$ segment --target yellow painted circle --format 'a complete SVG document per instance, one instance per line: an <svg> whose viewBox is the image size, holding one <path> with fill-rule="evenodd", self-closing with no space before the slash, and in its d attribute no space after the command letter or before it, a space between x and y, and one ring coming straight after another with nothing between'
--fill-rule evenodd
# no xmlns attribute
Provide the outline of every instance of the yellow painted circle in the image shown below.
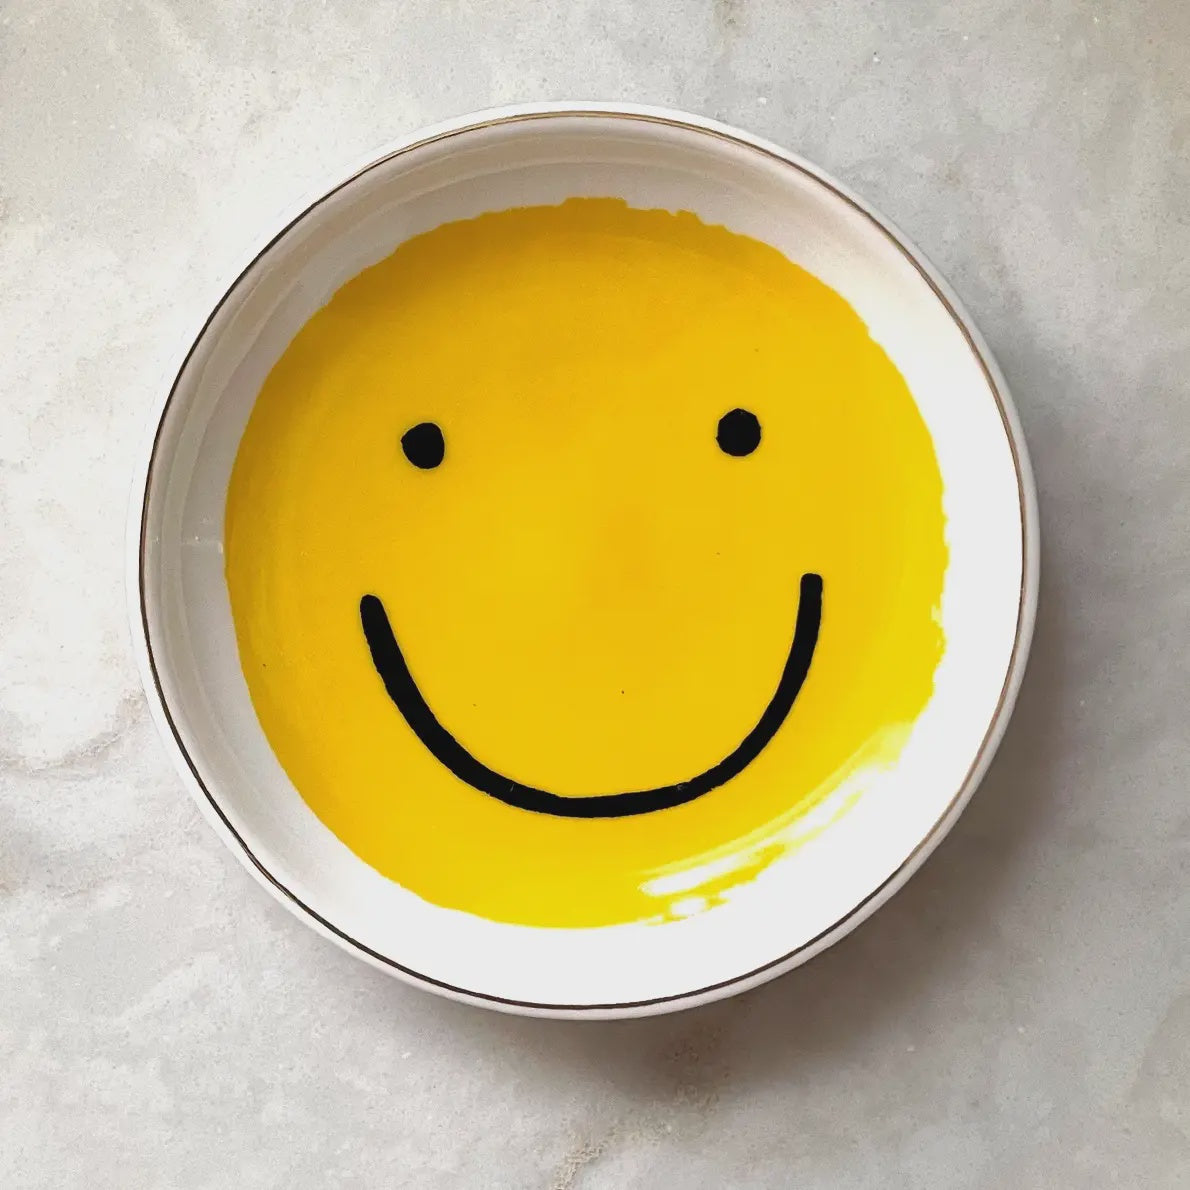
<svg viewBox="0 0 1190 1190"><path fill-rule="evenodd" d="M770 247L682 213L633 209L617 199L573 199L559 206L511 209L421 234L343 287L301 331L267 378L243 437L228 490L225 566L241 661L256 713L281 764L316 815L365 862L428 901L491 919L542 926L588 926L664 918L708 907L815 830L806 814L867 766L890 763L929 697L942 645L937 613L946 561L941 481L930 437L903 379L843 298ZM821 622L807 674L786 716L735 776L672 808L612 817L573 817L512 806L457 775L426 743L387 691L361 621L361 599L378 600L420 698L458 749L513 785L572 799L679 786L736 753L772 704L790 656L805 575L821 576Z"/></svg>

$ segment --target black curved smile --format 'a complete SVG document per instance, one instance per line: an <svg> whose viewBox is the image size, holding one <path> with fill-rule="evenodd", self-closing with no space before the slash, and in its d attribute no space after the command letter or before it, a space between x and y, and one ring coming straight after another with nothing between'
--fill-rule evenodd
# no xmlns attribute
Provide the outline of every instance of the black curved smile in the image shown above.
<svg viewBox="0 0 1190 1190"><path fill-rule="evenodd" d="M450 771L476 789L510 805L532 812L568 817L591 818L620 817L652 812L684 804L726 783L744 769L771 740L787 716L806 678L817 642L821 618L823 582L819 574L802 575L794 638L776 690L756 725L727 757L690 779L667 786L588 796L564 796L529 786L495 772L477 759L439 722L424 699L405 662L380 598L366 594L360 601L361 623L375 666L390 697L427 750Z"/></svg>

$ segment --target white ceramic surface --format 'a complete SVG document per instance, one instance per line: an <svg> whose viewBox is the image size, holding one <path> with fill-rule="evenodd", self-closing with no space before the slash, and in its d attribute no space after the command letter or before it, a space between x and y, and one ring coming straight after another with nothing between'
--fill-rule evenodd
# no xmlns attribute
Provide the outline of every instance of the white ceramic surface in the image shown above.
<svg viewBox="0 0 1190 1190"><path fill-rule="evenodd" d="M129 538L134 631L150 701L186 783L218 830L268 888L305 921L372 963L430 989L497 1008L558 1016L634 1015L689 1006L747 988L804 961L858 924L901 885L950 828L987 766L1011 709L1029 644L1037 584L1037 515L1024 443L1001 376L953 295L900 234L824 174L774 146L712 122L655 109L585 106L504 108L435 128L358 167L345 181L306 207L253 258L201 332L165 399L137 487ZM410 236L447 221L514 205L553 202L575 194L622 196L635 205L683 209L771 243L832 286L853 305L906 378L933 435L942 473L950 555L941 612L947 644L932 697L895 769L873 778L855 807L813 841L775 864L721 907L673 923L576 931L532 929L488 922L426 904L362 864L314 817L282 772L256 722L236 654L220 552L225 492L236 446L262 379L299 327L344 281Z"/></svg>

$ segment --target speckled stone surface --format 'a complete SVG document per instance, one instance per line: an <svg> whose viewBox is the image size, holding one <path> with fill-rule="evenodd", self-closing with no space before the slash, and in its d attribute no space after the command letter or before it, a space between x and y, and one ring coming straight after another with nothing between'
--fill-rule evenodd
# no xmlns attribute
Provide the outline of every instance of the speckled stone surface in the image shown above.
<svg viewBox="0 0 1190 1190"><path fill-rule="evenodd" d="M566 1190L1190 1187L1190 732L1190 7L1182 0L1107 3L1088 0L688 0L337 0L264 3L0 1L0 1187L320 1188L346 1186ZM953 835L900 895L848 940L798 972L743 998L671 1018L603 1025L519 1021L441 1002L364 968L302 927L253 884L185 797L148 720L127 646L122 551L129 476L148 412L182 341L275 214L352 157L426 122L500 101L569 97L634 98L704 111L777 139L837 173L903 226L954 282L996 351L1017 398L1038 471L1044 538L1042 605L1032 667L1000 759Z"/></svg>

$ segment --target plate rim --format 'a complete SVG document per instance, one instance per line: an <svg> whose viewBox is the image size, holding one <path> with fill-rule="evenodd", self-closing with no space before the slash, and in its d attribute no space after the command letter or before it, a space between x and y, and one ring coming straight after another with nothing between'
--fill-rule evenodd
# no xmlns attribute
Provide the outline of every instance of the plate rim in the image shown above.
<svg viewBox="0 0 1190 1190"><path fill-rule="evenodd" d="M1003 375L966 308L931 262L894 224L826 171L776 143L713 119L670 108L625 102L574 101L512 104L484 109L426 127L374 150L290 207L277 230L261 240L226 285L198 331L187 335L185 348L170 358L181 358L151 412L145 447L139 453L130 500L127 541L129 617L138 669L154 723L187 790L228 848L263 887L300 920L353 956L411 985L465 1003L520 1015L577 1019L607 1019L648 1015L694 1007L751 989L801 965L855 929L905 884L947 835L981 781L1003 737L1023 679L1036 617L1040 567L1039 522L1035 483L1021 424ZM145 577L150 493L163 426L189 362L221 310L263 256L313 210L370 171L427 145L484 128L556 118L612 118L658 125L706 135L757 152L818 182L873 224L924 279L963 336L990 389L1006 433L1016 475L1022 542L1022 570L1014 640L998 700L978 749L958 789L925 835L891 875L825 930L794 949L747 972L694 989L641 1000L573 1004L515 999L452 984L415 970L357 940L307 904L266 867L232 823L202 777L178 729L163 691L149 627Z"/></svg>

